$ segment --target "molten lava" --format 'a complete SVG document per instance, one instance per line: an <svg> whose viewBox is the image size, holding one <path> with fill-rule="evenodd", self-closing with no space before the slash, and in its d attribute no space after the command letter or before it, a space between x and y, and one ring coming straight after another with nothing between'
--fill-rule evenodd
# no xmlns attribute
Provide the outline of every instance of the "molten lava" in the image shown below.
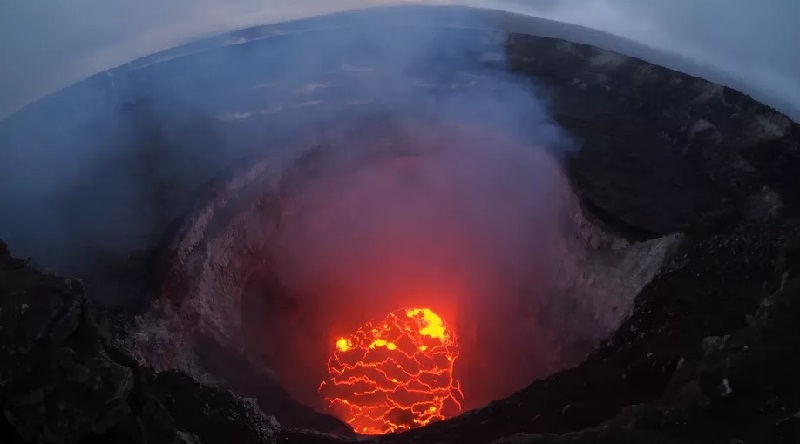
<svg viewBox="0 0 800 444"><path fill-rule="evenodd" d="M433 421L445 419L460 412L463 395L459 381L453 378L453 367L458 355L457 337L436 313L426 307L393 311L384 320L368 322L349 336L336 339L333 353L328 362L329 378L321 384L319 390L335 414L350 424L356 432L366 434L384 434L426 425Z"/></svg>

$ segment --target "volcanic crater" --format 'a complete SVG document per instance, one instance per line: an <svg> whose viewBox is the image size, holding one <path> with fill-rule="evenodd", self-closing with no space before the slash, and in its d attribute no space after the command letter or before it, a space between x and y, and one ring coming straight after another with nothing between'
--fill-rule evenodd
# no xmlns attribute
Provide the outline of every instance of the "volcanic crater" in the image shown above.
<svg viewBox="0 0 800 444"><path fill-rule="evenodd" d="M353 378L373 377L363 388L351 387L366 403L375 403L375 389L383 381L388 403L402 410L441 408L428 403L429 393L445 388L451 415L509 395L530 381L579 362L599 341L611 333L629 311L634 295L650 280L681 238L676 234L638 243L605 231L586 219L558 158L541 148L524 146L501 133L444 122L399 120L390 116L321 138L327 142L310 150L280 175L269 169L269 159L256 162L224 184L190 218L170 248L174 253L164 286L168 313L149 315L134 347L157 368L192 368L200 355L205 366L219 359L203 347L212 340L213 349L240 349L252 356L265 357L277 380L295 398L324 412L332 409L318 388L333 383L326 371L338 372L328 360L336 344L361 325L396 311L421 307L450 322L448 362L432 362L431 377L447 366L446 385L431 380L411 392L397 392L397 378L409 378L423 370L419 361L401 369L402 348L381 358L390 360L387 368L364 366ZM396 347L391 332L373 332L367 346ZM414 426L388 421L382 433ZM154 337L142 340L148 330L156 331ZM212 363L213 374L226 370ZM163 329L171 331L165 343Z"/></svg>
<svg viewBox="0 0 800 444"><path fill-rule="evenodd" d="M657 400L686 359L700 359L691 349L705 337L743 327L765 292L777 289L772 270L756 270L758 285L712 324L679 309L683 303L707 317L718 316L705 299L661 298L668 291L692 293L706 257L724 246L740 241L743 261L782 247L798 209L798 126L788 118L734 90L622 54L643 55L665 64L671 56L583 28L488 11L425 7L362 11L249 29L170 50L105 72L34 104L0 124L5 156L15 164L0 184L19 188L27 176L44 178L37 192L1 203L2 210L17 213L19 224L3 227L12 247L32 255L40 265L79 275L112 328L113 361L160 372L148 387L183 394L184 373L208 386L228 387L274 418L267 440L339 442L336 435L386 435L384 442L489 442L518 433L568 433L610 422L625 406ZM216 441L167 395L157 395L182 428ZM35 228L27 223L48 216L69 222ZM730 279L717 288L733 288L741 273L725 262ZM55 115L52 132L31 130ZM749 226L781 225L767 234Z"/></svg>

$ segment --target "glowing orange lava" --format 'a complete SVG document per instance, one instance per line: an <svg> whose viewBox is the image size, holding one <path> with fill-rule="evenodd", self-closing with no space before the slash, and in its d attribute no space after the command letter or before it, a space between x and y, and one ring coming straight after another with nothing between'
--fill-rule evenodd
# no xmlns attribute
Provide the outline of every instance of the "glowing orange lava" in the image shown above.
<svg viewBox="0 0 800 444"><path fill-rule="evenodd" d="M453 367L459 353L455 335L436 313L426 307L394 311L383 320L368 322L348 337L336 339L333 353L328 362L329 378L321 383L319 390L336 415L351 425L355 431L365 434L384 434L426 425L431 422L447 418L460 412L463 395L459 382L453 378Z"/></svg>

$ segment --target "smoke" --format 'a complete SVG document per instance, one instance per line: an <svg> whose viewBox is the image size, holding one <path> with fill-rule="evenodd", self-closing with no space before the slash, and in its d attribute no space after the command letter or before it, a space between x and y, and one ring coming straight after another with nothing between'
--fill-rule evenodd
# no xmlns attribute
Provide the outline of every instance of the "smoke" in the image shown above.
<svg viewBox="0 0 800 444"><path fill-rule="evenodd" d="M333 121L339 126L377 112L394 112L421 104L434 107L443 96L450 96L449 110L459 109L457 118L479 121L530 139L558 139L556 127L542 120L542 106L518 80L507 80L502 88L494 88L491 78L504 70L503 41L490 33L471 31L440 33L436 28L442 16L429 16L420 10L405 14L418 24L418 31L395 39L386 24L403 12L391 10L334 19L333 25L351 27L339 33L326 33L324 38L299 22L297 35L208 51L199 56L138 67L125 67L96 76L5 122L0 131L3 149L0 165L0 188L4 193L0 208L3 215L0 234L18 254L33 257L41 267L90 278L95 298L123 307L143 298L141 283L153 281L152 254L169 230L164 229L192 207L194 196L225 167L249 156L262 156L298 134L312 135ZM492 26L483 19L461 11L450 15L482 29ZM113 280L128 280L134 289L130 295L120 295ZM493 98L493 106L473 99L474 93ZM487 53L492 60L476 64ZM108 286L97 281L109 278Z"/></svg>
<svg viewBox="0 0 800 444"><path fill-rule="evenodd" d="M659 49L682 55L698 63L710 65L733 79L736 86L797 119L800 115L800 60L793 54L800 37L795 21L800 14L800 4L792 0L777 0L759 3L746 0L663 1L657 0L454 0L407 1L401 0L341 0L334 2L318 0L283 1L279 0L182 0L167 2L141 1L118 1L112 6L100 0L79 0L67 2L53 0L37 2L7 1L0 4L0 60L9 61L0 72L0 117L37 98L100 71L108 69L136 58L204 36L245 27L335 11L391 4L427 3L466 5L500 9L582 25L631 39Z"/></svg>
<svg viewBox="0 0 800 444"><path fill-rule="evenodd" d="M280 62L271 63L261 56L238 54L218 55L214 67L228 63L230 69L181 81L179 70L205 71L206 66L156 66L129 83L117 69L59 94L64 101L6 121L0 127L0 192L1 234L19 254L33 256L43 265L69 273L86 274L87 270L75 263L102 262L117 269L116 256L133 253L148 254L136 248L164 234L155 228L185 211L185 196L221 165L258 150L246 140L259 135L261 146L273 142L283 129L231 131L212 123L218 109L228 106L231 119L251 111L223 102L230 90L205 88L217 77L228 85L245 84L258 75L280 74L299 83L340 64L318 48L309 48L309 60L291 56L292 48L268 54ZM240 0L231 2L213 0L162 2L104 2L93 0L0 3L0 59L7 61L0 72L0 115L4 115L33 100L77 80L159 50L222 31L344 9L408 2L403 1L359 0L333 2ZM710 68L700 69L677 59L640 51L636 56L738 87L797 119L800 114L800 59L792 56L800 35L792 19L800 14L797 1L783 0L762 4L745 1L644 2L628 0L499 0L495 1L463 0L430 3L461 4L489 7L585 25L683 55ZM360 87L350 89L366 100L379 95ZM137 157L144 145L159 164ZM106 239L103 248L85 248L101 235ZM276 63L296 67L294 74L281 73ZM163 119L183 116L164 128ZM165 194L162 184L168 182L170 191Z"/></svg>

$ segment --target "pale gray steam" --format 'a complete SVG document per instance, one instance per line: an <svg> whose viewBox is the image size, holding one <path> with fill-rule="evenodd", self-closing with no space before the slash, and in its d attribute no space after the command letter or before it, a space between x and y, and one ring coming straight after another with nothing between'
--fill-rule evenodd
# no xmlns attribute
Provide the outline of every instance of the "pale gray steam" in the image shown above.
<svg viewBox="0 0 800 444"><path fill-rule="evenodd" d="M800 3L793 0L774 0L767 2L740 0L438 0L420 1L392 0L292 0L179 0L167 2L148 0L124 0L111 3L99 0L35 1L8 0L0 3L0 60L4 61L0 75L0 117L37 98L93 74L139 57L207 35L254 25L341 10L390 4L427 3L469 5L500 9L582 25L631 39L659 49L683 55L696 62L710 65L734 78L744 91L790 115L796 120L800 117L800 62L795 50L800 43L800 29L795 25L800 13Z"/></svg>
<svg viewBox="0 0 800 444"><path fill-rule="evenodd" d="M569 142L549 119L541 100L533 96L529 81L506 75L502 34L469 31L440 33L437 29L441 15L431 16L420 10L405 14L417 24L417 31L397 40L385 21L406 13L387 11L374 14L354 15L344 22L359 30L320 34L309 32L259 43L251 50L235 46L181 61L158 63L139 70L112 72L64 92L69 99L7 124L0 131L3 152L0 164L1 213L0 234L18 254L33 257L40 266L81 276L107 276L139 282L151 281L147 268L133 272L128 266L132 258L147 264L153 247L163 240L168 226L189 209L202 186L228 166L246 156L264 156L294 131L313 136L319 127L335 122L343 126L375 113L400 113L423 109L446 120L479 123L558 152ZM137 293L126 298L97 291L94 297L123 304L142 297ZM476 28L490 28L492 24L475 17L463 19ZM368 107L348 108L343 102L362 100L371 103ZM243 124L220 119L226 115L249 117Z"/></svg>

